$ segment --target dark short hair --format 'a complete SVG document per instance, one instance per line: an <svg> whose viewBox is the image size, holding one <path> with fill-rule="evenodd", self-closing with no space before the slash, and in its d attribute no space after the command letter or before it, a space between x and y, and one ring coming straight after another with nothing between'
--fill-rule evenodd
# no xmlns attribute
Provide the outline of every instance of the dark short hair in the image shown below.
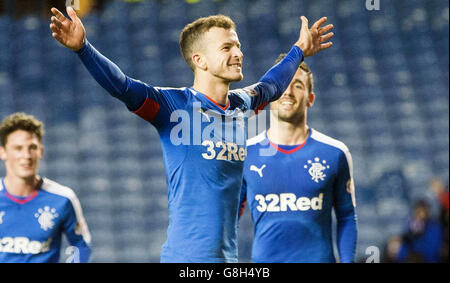
<svg viewBox="0 0 450 283"><path fill-rule="evenodd" d="M4 118L0 125L0 138L1 146L6 146L8 136L12 133L18 130L23 130L32 134L35 134L38 138L41 143L44 132L44 125L41 121L37 120L34 116L26 114L22 112L17 112L19 113L14 113Z"/></svg>
<svg viewBox="0 0 450 283"><path fill-rule="evenodd" d="M307 86L309 90L310 93L312 93L314 88L314 78L312 72L307 64L303 61L299 66L299 70L300 69L306 73L309 79L308 83L307 81ZM288 54L284 53L283 53L279 55L280 56L276 59L275 63L278 63Z"/></svg>
<svg viewBox="0 0 450 283"><path fill-rule="evenodd" d="M204 33L208 32L211 28L216 27L227 29L236 29L235 24L229 17L220 14L218 15L214 15L207 17L203 17L198 19L193 22L186 25L181 32L179 41L181 52L186 62L193 71L195 70L195 66L193 62L191 57L194 51L194 46L197 41L200 40Z"/></svg>

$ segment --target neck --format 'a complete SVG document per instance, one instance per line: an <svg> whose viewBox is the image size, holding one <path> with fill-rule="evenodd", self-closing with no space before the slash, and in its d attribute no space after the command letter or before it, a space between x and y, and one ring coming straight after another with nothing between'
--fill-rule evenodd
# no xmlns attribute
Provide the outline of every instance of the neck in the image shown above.
<svg viewBox="0 0 450 283"><path fill-rule="evenodd" d="M307 138L309 133L309 129L304 119L302 123L293 123L279 120L271 119L271 126L267 132L267 135L270 141L277 144L286 145L296 145L301 144L305 142Z"/></svg>
<svg viewBox="0 0 450 283"><path fill-rule="evenodd" d="M7 175L4 180L5 185L8 190L8 192L14 195L19 196L26 196L30 195L36 190L38 185L40 181L40 177L36 176L33 176L29 178L21 178L10 176Z"/></svg>
<svg viewBox="0 0 450 283"><path fill-rule="evenodd" d="M205 78L204 75L195 75L193 87L195 90L200 92L206 95L217 103L224 105L226 105L228 100L228 96L229 86L230 83L222 80L218 80L217 78Z"/></svg>

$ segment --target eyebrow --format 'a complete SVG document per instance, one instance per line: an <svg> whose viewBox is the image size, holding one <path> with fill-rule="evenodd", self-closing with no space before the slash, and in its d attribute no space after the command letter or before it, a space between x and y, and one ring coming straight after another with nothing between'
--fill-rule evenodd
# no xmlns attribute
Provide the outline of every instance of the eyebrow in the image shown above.
<svg viewBox="0 0 450 283"><path fill-rule="evenodd" d="M222 44L221 44L219 48L221 48L227 46L237 45L239 48L241 45L239 41L228 41L226 42Z"/></svg>
<svg viewBox="0 0 450 283"><path fill-rule="evenodd" d="M31 143L27 145L21 144L14 144L11 146L16 147L22 147L29 146L27 147L32 146L39 146L39 144L34 142Z"/></svg>
<svg viewBox="0 0 450 283"><path fill-rule="evenodd" d="M301 80L297 79L295 79L293 83L293 84L298 83L300 83L304 88L305 86L305 85Z"/></svg>

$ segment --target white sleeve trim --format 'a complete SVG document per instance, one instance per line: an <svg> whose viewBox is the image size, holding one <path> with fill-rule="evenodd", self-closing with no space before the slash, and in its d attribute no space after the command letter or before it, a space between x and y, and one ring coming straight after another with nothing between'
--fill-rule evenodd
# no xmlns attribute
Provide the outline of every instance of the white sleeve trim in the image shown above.
<svg viewBox="0 0 450 283"><path fill-rule="evenodd" d="M347 184L347 190L351 195L353 206L356 207L355 190L354 180L353 175L353 163L351 154L347 146L342 142L338 140L332 138L328 136L313 129L310 130L312 130L311 137L312 138L318 141L340 149L345 155L348 163L350 179Z"/></svg>
<svg viewBox="0 0 450 283"><path fill-rule="evenodd" d="M247 146L251 146L261 142L265 139L266 135L266 131L263 131L263 132L247 140Z"/></svg>
<svg viewBox="0 0 450 283"><path fill-rule="evenodd" d="M45 191L65 197L70 200L75 212L76 217L77 221L77 226L75 230L75 234L81 234L85 242L88 244L91 242L91 236L87 224L83 215L82 208L80 203L76 195L73 190L68 187L59 184L49 179L45 178L41 188Z"/></svg>

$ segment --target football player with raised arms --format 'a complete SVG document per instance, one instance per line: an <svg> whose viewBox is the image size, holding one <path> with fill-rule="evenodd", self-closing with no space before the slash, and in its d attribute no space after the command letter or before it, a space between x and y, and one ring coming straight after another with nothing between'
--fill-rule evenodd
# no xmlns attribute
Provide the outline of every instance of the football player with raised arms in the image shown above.
<svg viewBox="0 0 450 283"><path fill-rule="evenodd" d="M321 18L309 28L307 19L303 17L299 38L283 61L272 68L255 84L245 89L229 90L230 82L243 80L242 67L243 56L234 22L227 16L215 15L198 19L186 25L180 34L180 47L183 57L194 73L194 81L192 87L176 88L156 87L126 76L118 67L100 53L88 42L82 22L71 7L66 9L71 21L53 7L50 27L53 37L66 47L75 52L97 82L113 96L124 102L128 109L153 125L159 133L162 146L168 189L169 223L166 241L162 247L161 262L237 262L237 231L239 200L246 149L246 130L242 122L247 113L264 107L267 103L280 97L303 59L331 46L332 42L326 42L333 36L331 24L322 27L327 18ZM225 133L220 130L227 129Z"/></svg>

